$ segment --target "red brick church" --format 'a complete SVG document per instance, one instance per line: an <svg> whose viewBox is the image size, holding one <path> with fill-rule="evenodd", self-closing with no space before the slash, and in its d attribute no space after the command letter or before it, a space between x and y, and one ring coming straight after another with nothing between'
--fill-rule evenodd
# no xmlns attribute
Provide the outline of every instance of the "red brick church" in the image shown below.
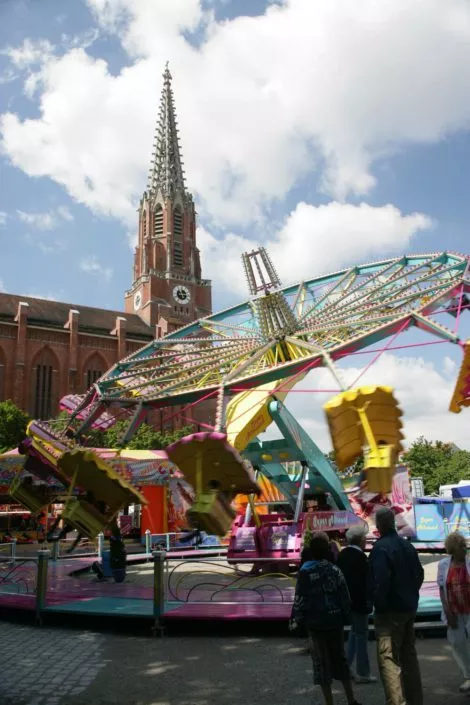
<svg viewBox="0 0 470 705"><path fill-rule="evenodd" d="M164 81L148 186L139 205L138 243L135 251L132 287L125 294L125 311L115 311L4 293L0 293L0 400L11 399L35 418L48 419L58 412L60 398L70 393L83 393L115 362L138 349L148 342L211 312L211 282L201 278L200 257L196 242L196 217L193 199L185 186L171 82L171 75L167 67L163 75Z"/></svg>

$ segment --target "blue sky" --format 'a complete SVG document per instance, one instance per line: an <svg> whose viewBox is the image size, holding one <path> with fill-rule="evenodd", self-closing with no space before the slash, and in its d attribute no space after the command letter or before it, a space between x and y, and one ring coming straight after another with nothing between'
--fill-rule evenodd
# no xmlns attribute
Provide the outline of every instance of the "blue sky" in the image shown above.
<svg viewBox="0 0 470 705"><path fill-rule="evenodd" d="M419 0L383 0L379 7L371 0L287 0L275 4L259 0L45 0L12 0L0 3L0 189L1 287L8 292L50 297L79 304L120 309L132 275L132 249L138 199L145 185L165 59L170 61L188 185L197 201L204 275L214 279L214 311L245 297L238 254L248 247L267 243L285 283L351 264L409 252L442 250L468 251L470 134L470 9L465 0L428 0L425 13ZM440 352L423 353L448 385ZM458 352L450 350L449 357L458 362Z"/></svg>
<svg viewBox="0 0 470 705"><path fill-rule="evenodd" d="M1 155L0 209L6 219L1 231L4 244L0 275L4 287L7 291L48 296L90 305L117 308L122 306L123 290L130 285L132 255L128 235L133 226L120 219L94 212L71 197L65 188L49 177L31 177L20 168L13 166L8 154ZM470 207L467 190L470 149L469 131L460 130L431 144L403 144L398 146L395 153L378 160L371 169L377 180L376 186L367 195L366 202L377 207L390 202L404 213L420 211L436 221L433 231L418 232L413 239L413 251L429 251L446 248L464 252L467 248ZM40 3L27 0L3 3L0 8L0 45L4 53L0 58L0 106L2 112L12 111L22 120L40 118L39 96L30 99L24 95L25 71L15 67L7 53L9 48L21 47L26 39L36 42L46 40L59 47L58 52L63 53L75 42L84 44L89 56L106 61L110 74L116 75L133 62L118 39L101 28L86 2L79 0L65 4L58 0L44 0ZM312 204L328 203L332 197L319 191L319 171L309 170L278 200L271 204L268 215L273 222L280 222L302 199ZM216 20L228 21L235 16L263 15L268 2L252 1L213 3ZM23 221L17 211L30 214L55 213L60 206L67 208L72 220L57 216L47 229L38 228L36 224ZM250 223L234 232L263 240L263 226ZM220 298L222 305L236 298L219 289L214 296L215 309ZM159 74L155 78L153 104L157 106L160 78ZM347 199L351 204L363 201L363 195L350 194ZM211 225L211 218L201 217L201 226ZM80 262L89 262L88 272L80 269ZM178 74L174 79L178 110ZM93 261L98 262L104 270L93 269ZM182 134L183 149L188 135ZM221 228L213 226L213 231L219 234ZM192 165L186 161L186 168L189 173ZM145 176L140 185L141 191L145 186Z"/></svg>

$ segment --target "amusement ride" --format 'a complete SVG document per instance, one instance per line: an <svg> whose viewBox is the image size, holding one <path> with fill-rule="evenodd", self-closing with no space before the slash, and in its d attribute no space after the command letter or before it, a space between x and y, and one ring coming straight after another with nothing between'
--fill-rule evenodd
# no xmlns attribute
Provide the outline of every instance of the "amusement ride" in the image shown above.
<svg viewBox="0 0 470 705"><path fill-rule="evenodd" d="M446 341L462 348L462 365L450 406L453 413L470 404L470 347L458 337L460 317L469 305L470 280L468 256L446 252L407 256L356 266L283 288L266 249L260 248L242 256L250 297L247 301L194 322L152 342L114 365L78 400L65 399L62 406L72 413L59 432L56 425L46 421L32 421L20 450L25 462L11 484L10 495L33 513L53 501L54 496L66 494L61 519L81 535L93 537L110 525L125 506L147 502L139 488L146 482L129 472L125 448L135 431L155 408L179 415L210 399L216 406L216 426L188 436L166 448L166 455L196 492L187 519L192 526L222 536L231 530L228 559L233 562L251 562L260 557L299 559L303 535L308 528L339 532L363 520L355 515L336 471L348 468L363 454L365 480L370 491L389 493L402 443L401 410L390 386L357 386L363 371L351 385L344 384L338 362L353 355L372 354L369 368L384 351ZM323 406L335 453L335 466L328 460L283 403L288 393L312 370L324 367L331 373L333 397ZM87 447L87 431L107 426L120 417L128 420L119 449L105 454ZM255 499L266 479L276 487L286 507L282 512L260 514ZM414 327L430 336L428 343L398 344L397 338ZM236 516L232 500L240 493L248 496L245 511ZM259 436L274 423L282 438L264 441ZM438 322L438 314L449 313L456 321L452 330ZM327 505L307 509L308 499L324 497ZM292 462L297 469L294 473L287 471Z"/></svg>

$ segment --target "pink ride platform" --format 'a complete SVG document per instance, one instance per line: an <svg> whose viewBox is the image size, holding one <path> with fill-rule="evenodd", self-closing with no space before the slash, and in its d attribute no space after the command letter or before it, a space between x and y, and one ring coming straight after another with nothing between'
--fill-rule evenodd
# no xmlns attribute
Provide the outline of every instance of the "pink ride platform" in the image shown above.
<svg viewBox="0 0 470 705"><path fill-rule="evenodd" d="M247 570L233 576L211 573L211 558L215 556L201 551L192 551L185 559L180 553L168 561L166 574L164 622L201 620L227 621L240 620L256 622L287 622L290 616L294 592L294 579L286 577L277 585L271 575L252 575ZM153 619L153 586L146 587L132 583L132 575L129 581L119 584L112 582L96 582L77 577L77 571L89 569L95 558L71 558L49 563L48 584L44 613L55 613ZM19 560L14 570L17 591L14 595L11 583L7 593L0 575L0 611L24 610L34 612L36 604L35 594L36 562ZM422 587L418 616L423 626L435 626L438 621L441 608L437 589L434 583L425 583ZM195 573L191 573L191 557L198 560L198 566L207 565L207 572L198 573L198 581L193 585ZM174 567L183 565L188 568L183 581L181 576L171 577ZM129 564L146 561L144 555L129 556Z"/></svg>

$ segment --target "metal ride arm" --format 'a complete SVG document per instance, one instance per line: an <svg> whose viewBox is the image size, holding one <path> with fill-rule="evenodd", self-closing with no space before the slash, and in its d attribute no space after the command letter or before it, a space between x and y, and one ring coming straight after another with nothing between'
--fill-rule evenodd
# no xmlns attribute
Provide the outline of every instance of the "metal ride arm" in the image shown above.
<svg viewBox="0 0 470 705"><path fill-rule="evenodd" d="M302 473L305 485L317 493L329 493L332 497L340 510L352 510L348 498L336 473L322 452L283 404L275 399L268 404L268 413L284 437L280 440L261 442L258 438L249 445L243 454L255 466L284 494L294 510L297 510L302 487L302 477L293 479L286 472L283 463L294 461L299 461L307 471Z"/></svg>

